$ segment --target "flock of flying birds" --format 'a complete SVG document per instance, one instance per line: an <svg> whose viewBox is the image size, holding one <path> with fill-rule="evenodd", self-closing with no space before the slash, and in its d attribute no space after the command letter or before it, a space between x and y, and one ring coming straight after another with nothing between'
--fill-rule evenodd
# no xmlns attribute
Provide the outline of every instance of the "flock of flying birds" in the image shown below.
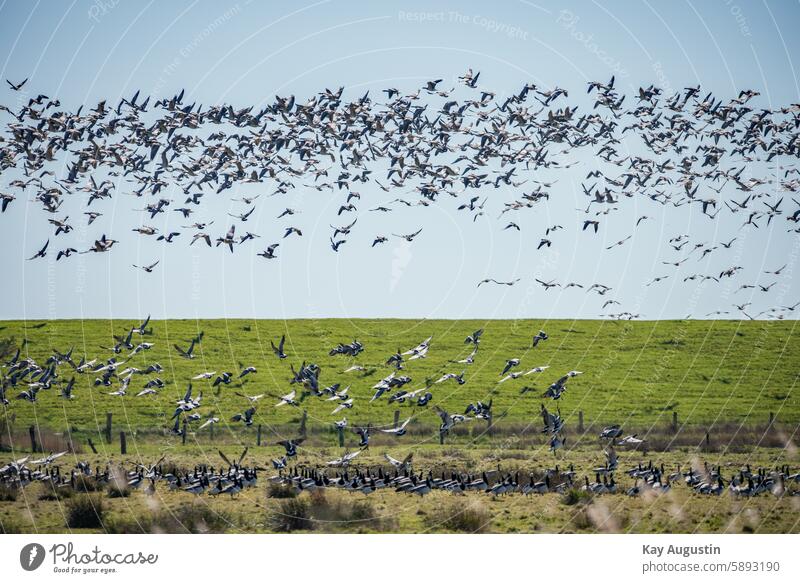
<svg viewBox="0 0 800 583"><path fill-rule="evenodd" d="M580 488L595 495L621 493L632 495L667 492L676 483L683 482L698 493L718 495L725 491L741 496L800 494L791 484L800 482L800 473L791 473L787 465L772 469L743 467L726 480L720 467L707 466L667 473L663 465L641 463L623 472L634 481L629 487L619 487L614 474L621 471L615 447L640 449L646 441L636 435L625 435L620 425L605 426L598 436L603 446L604 463L580 479L573 466L552 468L523 477L517 472L488 471L477 475L454 470L438 476L413 469L413 451L401 460L383 453L388 467L355 467L357 457L370 446L370 438L375 432L401 438L418 415L413 414L401 423L351 428L359 441L356 449L320 464L295 461L303 450L304 436L280 440L286 454L271 461L275 473L268 481L299 491L334 487L368 494L384 487L421 496L435 489L458 493L481 490L493 495L561 493L570 488ZM262 467L242 465L248 448L232 461L220 450L226 468L200 464L191 469L164 469L164 456L152 465L91 467L87 461L80 461L65 474L57 461L69 452L53 452L36 460L28 456L0 466L0 485L21 488L33 483L46 483L55 488L85 490L87 481L154 493L160 481L170 489L197 495L235 494L255 485ZM156 362L139 369L132 361L155 345L142 339L153 335L148 318L107 347L115 355L100 363L99 359L74 361L72 349L64 353L55 350L42 366L18 350L2 367L1 401L4 407L12 406L6 395L17 389L16 400L37 404L41 392L57 389L59 398L76 399L76 375L62 375L62 366L75 374L94 376L93 385L114 398L126 398L134 378L141 378L133 392L138 397L156 394L166 385L157 375L164 369ZM297 387L286 395L264 393L251 395L235 391L244 406L228 418L230 423L254 424L261 398L274 397L274 407L300 406L307 397L331 402L333 415L354 408L354 398L338 383L326 386L321 380L321 366L303 362L298 369L291 365L288 383ZM447 372L435 380L429 379L422 388L410 390L411 377L400 373L428 355L432 341L431 336L410 349L390 355L384 365L394 370L371 388L374 392L365 407L379 400L425 409L432 400L435 386L447 382L466 384L465 372ZM184 437L190 426L195 432L220 422L220 417L202 413L203 392L194 397L191 382L170 413L174 423L164 431ZM458 424L481 419L493 422L494 413L491 400L467 404L463 414L452 414L434 405L442 439ZM548 437L551 452L566 446L564 418L541 404L541 432ZM258 373L255 366L243 366L238 373L209 371L195 374L190 381L208 383L219 388ZM545 373L548 366L522 367L521 358L508 358L497 378L497 385ZM584 373L573 369L553 381L543 392L524 384L520 393L537 392L541 398L558 402L566 393L568 380ZM479 329L464 338L469 353L449 363L470 366L478 356L484 330ZM329 357L357 357L366 347L356 340L330 348ZM205 335L201 332L186 345L172 345L178 357L193 361ZM270 345L278 361L286 360L285 336ZM532 336L532 349L550 338L542 329ZM348 426L347 417L331 422L342 433ZM365 370L362 365L354 364L340 374Z"/></svg>
<svg viewBox="0 0 800 583"><path fill-rule="evenodd" d="M279 258L279 247L303 236L302 211L288 206L270 221L271 234L248 231L260 202L272 197L288 198L293 192L327 193L334 198L338 225L331 225L330 246L335 253L354 238L360 216L393 213L402 208L443 206L472 223L497 208L502 231L521 232L524 214L542 217L557 182L543 177L581 164L573 154L589 153L593 166L580 175L585 204L573 229L580 238L615 233L605 251L632 244L636 229L645 228L651 216L640 215L628 226L611 223L625 204L644 203L655 211L680 208L706 221L740 221L740 233L724 241L696 241L681 232L668 239L662 270L646 286L680 278L684 284L744 278L745 268L735 260L747 230L781 228L800 233L800 204L793 196L800 186L800 171L795 164L800 148L800 104L772 109L753 105L758 93L748 89L727 100L692 86L668 95L651 84L628 99L615 86L615 80L588 83L589 108L570 103L567 90L527 84L503 99L478 84L479 73L469 70L459 78L460 87L445 88L442 79L431 80L410 94L392 88L346 101L343 88L322 91L304 102L283 96L260 108L191 103L184 92L155 101L137 92L113 105L105 101L66 112L57 99L39 93L16 110L0 105L9 119L0 146L0 173L10 178L0 192L3 213L38 205L54 234L35 248L30 260L55 256L57 263L79 253L106 253L127 239L108 230L104 208L122 195L141 199L143 207L131 215L131 232L168 247L180 242L235 251L264 237L268 244L257 255L267 260ZM618 305L613 288L600 282L565 282L535 278L544 290L584 289L598 295L604 311ZM378 247L393 238L411 243L427 235L419 222L402 229L394 220L391 231L369 234L360 244ZM741 282L739 289L769 294L787 266L774 266ZM800 305L774 306L751 315L751 302L743 301L733 307L747 317L785 318ZM565 224L548 224L537 237L536 250L557 246ZM80 220L83 233L93 224L93 243L84 249L69 238ZM216 217L207 201L222 198L233 211ZM521 278L486 277L477 284L515 285ZM152 274L162 261L154 257L134 267ZM633 319L641 314L622 311L604 316ZM22 93L27 80L7 85ZM723 266L710 271L712 256ZM721 309L706 316L732 313Z"/></svg>
<svg viewBox="0 0 800 583"><path fill-rule="evenodd" d="M145 397L158 394L167 385L158 375L165 370L158 361L145 364L143 355L154 347L153 334L149 316L122 335L114 335L114 345L99 347L111 353L107 359L81 357L77 363L73 356L74 348L64 352L56 350L42 365L29 356L23 356L21 346L0 369L0 405L10 407L12 400L38 404L42 392L58 388L58 396L68 400L76 399L76 375L95 376L91 384L111 397ZM433 390L444 383L466 384L467 367L475 363L484 329L478 329L464 339L469 351L447 366L463 365L461 372L443 371L438 379L428 378L419 388L411 389L412 378L403 372L415 361L426 358L431 346L432 336L412 348L389 355L384 364L391 372L371 387L373 393L367 405L379 400L425 408L433 399ZM291 406L300 407L306 398L317 398L331 403L333 415L353 409L356 400L339 381L325 386L320 379L322 369L319 365L303 361L297 369L291 364L288 384L293 389L285 394L262 393L249 395L237 390L233 392L245 406L230 417L230 422L254 425L260 400L268 396L276 399L275 407ZM192 383L204 383L220 390L233 383L238 388L259 372L256 366L242 366L240 371L202 371L188 379L188 388L176 402L170 417L172 435L184 436L189 425L198 431L220 422L219 416L201 414L203 391L194 396ZM442 439L458 424L475 419L493 420L492 399L487 402L470 403L463 414L451 414L434 404L433 409L440 419L439 432ZM521 368L522 358L507 358L496 385L544 373L550 366L535 366L527 370ZM550 412L542 405L543 432L550 436L550 447L554 451L564 446L563 429L564 421L560 414ZM348 344L340 343L329 350L329 357L346 356L352 364L341 374L362 373L367 369L353 360L364 351L364 343L354 340ZM406 433L414 415L400 424L389 427L357 427L352 429L359 437L359 448L368 447L371 431L402 437ZM565 395L567 381L583 373L573 369L552 382L541 396L557 401ZM172 344L177 357L193 361L205 335L201 332L182 345ZM279 362L287 359L284 334L277 342L271 341L272 352ZM532 336L531 349L550 339L546 331L540 330ZM290 457L295 455L301 439L281 441ZM642 442L634 436L628 436L619 443L634 446ZM333 423L340 430L348 427L347 417ZM539 391L525 384L520 394ZM61 371L68 369L70 379ZM606 430L620 430L616 425ZM131 387L137 377L142 380Z"/></svg>

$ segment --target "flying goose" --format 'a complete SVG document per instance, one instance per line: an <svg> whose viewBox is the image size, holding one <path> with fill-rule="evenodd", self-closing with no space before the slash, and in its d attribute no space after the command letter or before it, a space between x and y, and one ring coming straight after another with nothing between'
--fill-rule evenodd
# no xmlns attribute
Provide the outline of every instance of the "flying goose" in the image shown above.
<svg viewBox="0 0 800 583"><path fill-rule="evenodd" d="M283 359L288 358L284 351L285 335L282 335L281 339L277 347L275 345L271 340L271 345L272 349L275 354L279 359Z"/></svg>

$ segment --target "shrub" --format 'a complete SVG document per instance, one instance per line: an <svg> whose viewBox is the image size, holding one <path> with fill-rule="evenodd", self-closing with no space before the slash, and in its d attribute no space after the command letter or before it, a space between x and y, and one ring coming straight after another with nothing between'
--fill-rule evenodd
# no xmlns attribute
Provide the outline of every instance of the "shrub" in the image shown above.
<svg viewBox="0 0 800 583"><path fill-rule="evenodd" d="M591 502L591 494L588 492L575 487L565 490L561 497L561 503L569 506L579 504L587 504Z"/></svg>
<svg viewBox="0 0 800 583"><path fill-rule="evenodd" d="M335 492L330 495L323 489L315 489L302 496L282 500L277 510L269 518L269 524L273 530L284 532L318 529L324 532L355 530L359 531L370 530L390 530L396 527L395 521L380 516L372 502L365 499L353 499L354 494Z"/></svg>
<svg viewBox="0 0 800 583"><path fill-rule="evenodd" d="M55 501L70 498L74 492L71 487L57 487L51 483L43 483L42 487L42 491L39 496L38 499L42 501Z"/></svg>
<svg viewBox="0 0 800 583"><path fill-rule="evenodd" d="M13 518L9 517L0 517L0 534L22 534L26 533L26 530L22 524L17 520Z"/></svg>
<svg viewBox="0 0 800 583"><path fill-rule="evenodd" d="M4 485L0 485L0 501L5 502L11 502L16 501L18 494L18 489L15 487L11 487Z"/></svg>
<svg viewBox="0 0 800 583"><path fill-rule="evenodd" d="M106 482L99 482L93 477L89 476L85 476L82 474L76 475L74 489L77 492L88 493L101 491L106 487Z"/></svg>
<svg viewBox="0 0 800 583"><path fill-rule="evenodd" d="M270 482L267 487L267 498L284 499L297 497L297 491L292 485L280 483Z"/></svg>
<svg viewBox="0 0 800 583"><path fill-rule="evenodd" d="M72 498L67 504L67 526L70 528L101 528L104 510L102 499L98 496L85 495Z"/></svg>
<svg viewBox="0 0 800 583"><path fill-rule="evenodd" d="M307 499L294 497L287 499L281 501L277 510L270 517L270 524L273 530L281 532L291 532L297 530L310 530L312 526L309 510L310 505Z"/></svg>
<svg viewBox="0 0 800 583"><path fill-rule="evenodd" d="M202 503L181 505L173 509L160 511L150 516L140 516L129 519L117 519L107 525L107 532L114 534L158 533L172 534L191 533L224 533L230 525L230 519L223 513L213 511L210 507Z"/></svg>
<svg viewBox="0 0 800 583"><path fill-rule="evenodd" d="M125 484L112 483L108 489L108 498L125 498L129 496L131 492L127 485Z"/></svg>
<svg viewBox="0 0 800 583"><path fill-rule="evenodd" d="M436 505L425 518L426 524L432 528L442 528L452 531L468 533L483 533L488 531L491 515L482 502L476 500L468 501L465 505L464 500L454 500L444 504Z"/></svg>

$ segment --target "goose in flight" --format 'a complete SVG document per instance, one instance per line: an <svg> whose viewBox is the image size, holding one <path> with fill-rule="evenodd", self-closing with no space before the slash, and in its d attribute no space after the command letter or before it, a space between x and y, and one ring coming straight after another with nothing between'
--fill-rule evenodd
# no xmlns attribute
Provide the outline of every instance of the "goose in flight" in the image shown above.
<svg viewBox="0 0 800 583"><path fill-rule="evenodd" d="M7 79L6 78L6 82L10 87L12 91L20 91L21 88L27 83L28 79L29 78L25 78L22 82L17 83L13 83Z"/></svg>
<svg viewBox="0 0 800 583"><path fill-rule="evenodd" d="M232 225L224 237L217 238L216 243L217 247L222 244L227 245L231 253L233 253L233 245L237 242L235 238L235 225Z"/></svg>
<svg viewBox="0 0 800 583"><path fill-rule="evenodd" d="M346 387L338 391L334 391L328 399L327 397L327 401L333 401L338 400L343 401L348 398L347 394L350 388L350 384ZM334 386L338 388L338 384L329 388L329 392Z"/></svg>
<svg viewBox="0 0 800 583"><path fill-rule="evenodd" d="M537 278L535 278L536 283L537 282L545 288L545 292L552 288L557 287L561 287L560 283L555 283L555 280L550 280L549 282L545 282Z"/></svg>
<svg viewBox="0 0 800 583"><path fill-rule="evenodd" d="M49 245L49 238L40 250L39 250L31 257L27 260L34 260L38 258L43 258L46 256L46 252Z"/></svg>
<svg viewBox="0 0 800 583"><path fill-rule="evenodd" d="M413 452L411 452L401 461L394 458L385 453L384 452L384 457L392 466L398 470L408 470L410 469L413 456Z"/></svg>
<svg viewBox="0 0 800 583"><path fill-rule="evenodd" d="M276 258L275 251L280 244L276 243L268 246L266 250L259 253L256 255L263 257L267 259L272 259Z"/></svg>
<svg viewBox="0 0 800 583"><path fill-rule="evenodd" d="M484 403L480 401L476 403L470 403L467 407L465 411L464 415L467 415L473 412L476 419L491 419L492 415L491 411L492 407L492 399L490 399L488 403Z"/></svg>
<svg viewBox="0 0 800 583"><path fill-rule="evenodd" d="M239 392L235 392L234 394L240 397L247 399L251 404L255 404L257 401L265 396L265 394L261 394L250 396Z"/></svg>
<svg viewBox="0 0 800 583"><path fill-rule="evenodd" d="M229 458L219 449L218 452L223 461L228 464L229 468L236 469L240 468L242 462L249 450L246 446L238 458L238 460L232 463Z"/></svg>
<svg viewBox="0 0 800 583"><path fill-rule="evenodd" d="M425 90L432 93L437 91L437 85L444 79L437 79L435 80L431 80L427 81L425 86ZM21 87L24 82L18 86ZM11 88L14 88L13 84ZM13 90L18 90L17 88ZM11 86L10 82L9 83Z"/></svg>
<svg viewBox="0 0 800 583"><path fill-rule="evenodd" d="M782 272L788 265L789 264L784 264L783 266L775 270L769 271L771 270L764 271L765 274L770 274L774 275L779 276Z"/></svg>
<svg viewBox="0 0 800 583"><path fill-rule="evenodd" d="M355 225L357 223L357 219L354 219L350 224L343 226L335 227L337 226L330 225L331 228L335 230L332 236L334 238L341 234L346 236L350 234L352 229Z"/></svg>
<svg viewBox="0 0 800 583"><path fill-rule="evenodd" d="M63 250L59 250L56 259L58 262L62 257L67 258L71 257L72 254L77 253L77 249L70 247L67 248Z"/></svg>
<svg viewBox="0 0 800 583"><path fill-rule="evenodd" d="M295 400L296 395L296 391L294 390L289 393L285 395L281 396L274 396L279 399L279 400L275 407L279 407L287 404L292 406L299 407L299 402Z"/></svg>
<svg viewBox="0 0 800 583"><path fill-rule="evenodd" d="M217 423L221 420L217 417L209 417L206 421L197 428L198 431Z"/></svg>
<svg viewBox="0 0 800 583"><path fill-rule="evenodd" d="M342 456L333 460L326 462L326 465L332 467L347 467L357 456L361 454L363 450L359 449L354 452L347 452Z"/></svg>
<svg viewBox="0 0 800 583"><path fill-rule="evenodd" d="M407 418L402 424L397 427L386 429L380 429L381 433L392 434L398 437L406 434L408 425L411 420L411 417Z"/></svg>
<svg viewBox="0 0 800 583"><path fill-rule="evenodd" d="M668 276L658 276L654 278L651 281L646 284L646 288L650 286L666 279L670 277Z"/></svg>
<svg viewBox="0 0 800 583"><path fill-rule="evenodd" d="M47 466L51 465L54 461L68 453L68 451L64 451L57 453L51 453L44 457L36 460L32 460L28 462L30 465L37 466L42 465Z"/></svg>
<svg viewBox="0 0 800 583"><path fill-rule="evenodd" d="M472 364L474 363L474 359L478 351L477 345L472 351L468 356L463 359L455 361L450 361L453 362L463 364Z"/></svg>
<svg viewBox="0 0 800 583"><path fill-rule="evenodd" d="M509 281L499 281L495 279L491 278L487 278L480 281L477 286L478 287L485 283L493 283L499 285L512 286L521 280L519 278Z"/></svg>
<svg viewBox="0 0 800 583"><path fill-rule="evenodd" d="M476 350L479 343L484 330L482 327L481 329L477 330L470 335L465 338L464 344L475 344Z"/></svg>
<svg viewBox="0 0 800 583"><path fill-rule="evenodd" d="M235 414L231 419L231 421L236 422L243 422L247 426L251 426L253 423L253 417L256 411L256 406L252 406L243 412Z"/></svg>
<svg viewBox="0 0 800 583"><path fill-rule="evenodd" d="M447 434L452 427L459 423L470 420L469 418L463 415L452 415L438 406L437 405L434 409L437 414L440 418L442 422L439 429L440 434Z"/></svg>
<svg viewBox="0 0 800 583"><path fill-rule="evenodd" d="M337 406L330 414L334 415L345 409L352 409L354 404L353 398L349 398L349 399L341 401Z"/></svg>
<svg viewBox="0 0 800 583"><path fill-rule="evenodd" d="M645 440L637 437L637 434L633 434L620 439L617 443L618 446L629 446L634 447L644 443Z"/></svg>
<svg viewBox="0 0 800 583"><path fill-rule="evenodd" d="M150 315L148 315L146 319L137 327L132 328L131 331L133 333L142 336L148 333L147 326L150 321Z"/></svg>
<svg viewBox="0 0 800 583"><path fill-rule="evenodd" d="M367 448L369 444L370 431L371 427L369 425L366 427L357 427L352 430L355 434L359 435L360 437L359 447L363 448Z"/></svg>
<svg viewBox="0 0 800 583"><path fill-rule="evenodd" d="M237 218L243 222L246 222L247 220L254 211L255 210L255 206L253 206L248 212L241 214L236 215L228 213L228 216L230 216L234 218Z"/></svg>
<svg viewBox="0 0 800 583"><path fill-rule="evenodd" d="M464 376L466 371L461 371L463 372L459 374L451 373L446 373L435 382L436 384L444 382L448 380L455 380L460 386L466 383Z"/></svg>
<svg viewBox="0 0 800 583"><path fill-rule="evenodd" d="M211 386L218 387L221 383L226 385L231 383L233 379L233 374L230 372L224 372L217 376Z"/></svg>
<svg viewBox="0 0 800 583"><path fill-rule="evenodd" d="M563 429L564 421L560 414L560 410L558 413L552 413L548 411L546 407L542 404L541 407L541 415L544 427L541 433L548 433L554 435L558 433Z"/></svg>
<svg viewBox="0 0 800 583"><path fill-rule="evenodd" d="M603 428L600 434L600 439L609 439L613 440L621 436L623 432L620 425L614 424Z"/></svg>
<svg viewBox="0 0 800 583"><path fill-rule="evenodd" d="M16 197L10 194L0 193L0 201L2 201L2 205L0 208L0 212L5 212L9 205L12 201L16 200Z"/></svg>
<svg viewBox="0 0 800 583"><path fill-rule="evenodd" d="M560 381L556 381L550 385L546 391L542 394L542 398L550 398L554 400L559 400L563 395L566 390L566 384ZM525 392L524 388L522 392Z"/></svg>
<svg viewBox="0 0 800 583"><path fill-rule="evenodd" d="M541 329L537 334L532 337L532 343L531 347L534 348L538 346L539 342L548 340L548 335Z"/></svg>
<svg viewBox="0 0 800 583"><path fill-rule="evenodd" d="M501 377L506 374L514 367L518 366L520 363L520 359L518 358L507 359L503 370L500 374Z"/></svg>
<svg viewBox="0 0 800 583"><path fill-rule="evenodd" d="M283 359L288 358L284 351L285 335L282 335L280 342L277 347L271 340L271 345L272 349L275 354L279 359Z"/></svg>
<svg viewBox="0 0 800 583"><path fill-rule="evenodd" d="M606 250L609 250L615 247L623 245L624 243L630 239L631 239L632 235L630 235L616 242L611 245L606 247Z"/></svg>
<svg viewBox="0 0 800 583"><path fill-rule="evenodd" d="M166 235L161 235L156 239L159 241L164 241L167 243L172 243L175 237L181 236L179 232L171 232Z"/></svg>
<svg viewBox="0 0 800 583"><path fill-rule="evenodd" d="M403 235L395 234L393 232L393 235L399 238L401 238L410 243L422 232L422 227L418 230L410 234L401 234Z"/></svg>
<svg viewBox="0 0 800 583"><path fill-rule="evenodd" d="M407 351L402 353L401 356L406 356L410 355L409 360L413 360L421 358L425 358L430 347L430 343L432 339L432 335L415 347Z"/></svg>
<svg viewBox="0 0 800 583"><path fill-rule="evenodd" d="M197 339L193 338L187 350L184 350L176 344L173 345L176 350L181 357L188 359L193 359L195 358L194 354L194 350Z"/></svg>
<svg viewBox="0 0 800 583"><path fill-rule="evenodd" d="M515 380L520 377L524 375L522 372L511 372L504 377L499 380L499 383L502 383L508 380Z"/></svg>
<svg viewBox="0 0 800 583"><path fill-rule="evenodd" d="M152 273L154 269L159 263L161 261L157 261L149 265L141 266L140 266L133 264L133 267L141 269L147 273Z"/></svg>
<svg viewBox="0 0 800 583"><path fill-rule="evenodd" d="M204 240L208 247L211 247L211 241L210 237L207 233L199 232L194 234L190 243L190 246L194 244L197 240Z"/></svg>

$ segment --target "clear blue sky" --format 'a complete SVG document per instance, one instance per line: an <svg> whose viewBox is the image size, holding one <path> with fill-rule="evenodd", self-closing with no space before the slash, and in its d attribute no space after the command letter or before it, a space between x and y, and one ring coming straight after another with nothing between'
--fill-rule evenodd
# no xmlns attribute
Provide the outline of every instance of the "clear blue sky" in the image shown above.
<svg viewBox="0 0 800 583"><path fill-rule="evenodd" d="M631 201L596 238L578 231L584 198L576 181L593 162L582 158L577 174L542 174L543 179L559 179L546 206L513 217L523 232L503 231L499 211L513 193L488 192L491 211L476 223L454 210L458 202L450 198L430 207L361 215L359 226L338 255L328 248L329 225L348 222L334 215L341 198L299 187L290 199L261 199L249 228L263 237L234 254L179 243L168 248L131 232L133 212L144 204L121 189L100 208L106 216L71 239L84 247L103 231L124 242L109 254L84 255L69 261L25 261L51 233L38 204L15 204L0 219L3 282L0 318L135 317L151 312L154 317L571 317L592 318L600 314L600 298L576 290L544 292L532 278L610 284L622 308L651 319L703 315L753 299L752 312L800 301L800 286L792 275L798 252L797 235L788 233L782 216L776 229L740 230L742 214L711 222L699 213ZM503 2L318 2L314 3L210 2L98 2L0 2L1 77L19 81L29 76L26 93L57 96L69 110L106 98L112 103L139 90L155 97L170 96L185 87L189 102L259 104L293 92L302 101L324 88L344 85L350 97L392 86L411 92L427 79L444 78L447 87L469 67L481 71L480 84L503 96L528 83L569 88L571 96L582 96L588 80L605 80L616 73L618 89L630 93L651 82L671 91L699 83L722 97L733 97L743 88L757 89L765 106L799 103L798 74L800 5L796 2ZM740 237L735 249L700 263L693 259L678 272L659 263L676 255L665 248L667 238L682 233L709 243ZM282 236L284 224L274 219L286 205L303 210L291 223L303 229L303 239L281 241L280 261L267 262L254 254ZM711 273L738 263L747 273L727 284L683 285L681 277L693 272ZM410 247L394 241L373 250L369 246L375 233L408 232L424 226L423 234ZM654 217L627 245L607 253L601 248L632 232L632 222L642 213ZM534 250L547 225L563 223L550 252ZM773 293L732 292L742 283L768 282L779 281ZM241 203L219 202L206 216L226 224L225 212L241 211ZM483 277L523 278L516 287L475 287ZM361 207L372 208L380 198L377 188L363 185ZM158 259L162 263L150 276L130 266ZM3 88L0 102L18 108L22 97ZM152 221L162 229L184 224L176 216ZM673 276L658 286L644 287L643 283L666 273ZM790 263L780 278L758 273ZM85 209L75 204L67 212L76 220Z"/></svg>

